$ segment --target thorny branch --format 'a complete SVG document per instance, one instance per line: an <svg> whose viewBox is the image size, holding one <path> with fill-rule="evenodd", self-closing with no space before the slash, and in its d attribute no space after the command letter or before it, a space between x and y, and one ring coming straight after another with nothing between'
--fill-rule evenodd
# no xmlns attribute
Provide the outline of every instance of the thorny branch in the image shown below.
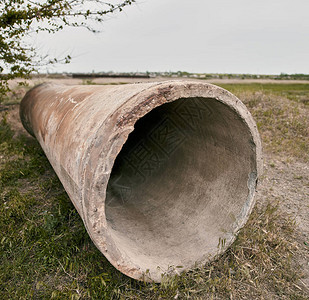
<svg viewBox="0 0 309 300"><path fill-rule="evenodd" d="M31 72L35 71L39 66L57 63L69 63L72 58L68 55L62 58L49 58L48 55L43 56L39 56L35 48L27 44L24 38L32 33L36 33L44 31L50 33L55 33L62 30L66 27L82 27L96 33L98 30L94 28L94 24L103 22L105 16L121 11L127 6L132 4L137 0L122 0L114 3L97 0L0 0L0 96L8 91L8 80L19 77L23 78L27 78ZM4 74L4 70L9 70Z"/></svg>

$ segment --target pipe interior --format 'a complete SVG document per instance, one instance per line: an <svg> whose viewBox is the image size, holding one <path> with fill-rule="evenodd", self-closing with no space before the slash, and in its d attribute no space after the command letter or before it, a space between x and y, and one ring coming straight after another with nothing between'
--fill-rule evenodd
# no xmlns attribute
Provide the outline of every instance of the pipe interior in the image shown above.
<svg viewBox="0 0 309 300"><path fill-rule="evenodd" d="M109 229L119 251L127 255L134 264L145 270L159 267L164 271L170 266L192 267L194 263L215 255L218 251L219 239L231 239L233 233L244 215L244 211L249 200L248 180L256 173L255 149L249 129L235 111L217 100L209 98L186 98L162 105L154 109L136 122L134 130L129 136L114 164L108 185L106 201L106 216Z"/></svg>

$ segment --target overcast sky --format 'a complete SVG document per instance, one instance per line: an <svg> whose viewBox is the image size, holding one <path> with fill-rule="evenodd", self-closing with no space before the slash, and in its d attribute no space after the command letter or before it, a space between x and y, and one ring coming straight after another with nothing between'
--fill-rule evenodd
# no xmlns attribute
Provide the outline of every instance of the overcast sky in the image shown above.
<svg viewBox="0 0 309 300"><path fill-rule="evenodd" d="M127 8L100 25L101 33L94 34L83 29L69 29L55 35L40 34L35 40L43 52L47 51L52 55L71 54L73 59L71 64L48 68L49 72L90 72L113 71L117 72L144 71L183 71L203 73L247 73L268 74L293 73L309 73L309 0L186 0L137 0L137 4Z"/></svg>

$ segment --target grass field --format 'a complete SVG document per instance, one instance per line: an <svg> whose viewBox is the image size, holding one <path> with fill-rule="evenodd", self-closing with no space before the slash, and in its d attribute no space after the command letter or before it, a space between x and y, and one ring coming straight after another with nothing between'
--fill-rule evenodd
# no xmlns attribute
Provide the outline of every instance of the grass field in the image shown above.
<svg viewBox="0 0 309 300"><path fill-rule="evenodd" d="M175 277L164 276L161 284L139 282L127 277L115 269L96 248L90 239L79 216L60 183L36 140L22 131L17 115L18 105L24 90L16 90L5 98L0 108L0 188L0 299L189 299L308 299L309 293L304 262L309 266L309 242L307 232L301 232L295 221L295 215L286 212L283 202L297 200L272 196L272 186L265 180L264 193L258 197L258 201L248 222L240 232L236 240L226 253L211 263ZM274 171L279 160L291 168L297 163L306 166L309 161L309 84L257 84L226 84L222 85L241 99L252 113L258 125L267 159L265 165ZM307 190L294 191L301 199L306 199L309 212L309 194L305 194L309 188L308 172L294 175L293 181Z"/></svg>

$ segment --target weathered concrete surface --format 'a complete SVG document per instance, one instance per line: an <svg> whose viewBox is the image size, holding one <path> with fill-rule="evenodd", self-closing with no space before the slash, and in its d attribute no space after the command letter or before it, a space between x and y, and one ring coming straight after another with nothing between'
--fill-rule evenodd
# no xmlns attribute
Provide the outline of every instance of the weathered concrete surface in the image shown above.
<svg viewBox="0 0 309 300"><path fill-rule="evenodd" d="M88 232L95 244L116 268L131 277L141 280L148 269L147 280L161 281L161 273L173 270L173 266L183 266L176 271L181 271L212 259L227 248L233 241L237 232L245 223L254 204L254 195L257 179L262 170L261 144L255 122L241 101L225 90L210 84L188 81L172 81L168 82L110 86L68 86L45 84L30 90L21 102L21 119L26 129L38 139L50 162L83 220Z"/></svg>

